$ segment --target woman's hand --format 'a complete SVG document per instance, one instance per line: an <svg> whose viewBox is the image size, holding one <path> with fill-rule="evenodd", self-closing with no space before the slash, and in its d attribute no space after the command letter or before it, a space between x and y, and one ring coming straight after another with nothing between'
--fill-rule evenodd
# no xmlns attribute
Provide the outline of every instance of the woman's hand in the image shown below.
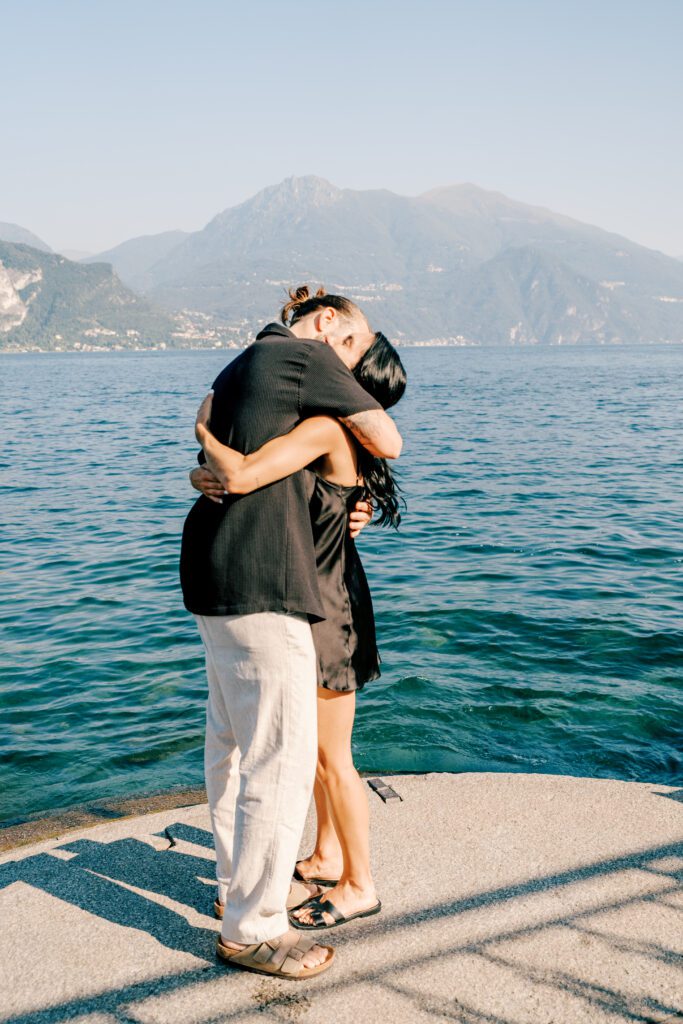
<svg viewBox="0 0 683 1024"><path fill-rule="evenodd" d="M194 488L216 503L221 504L223 496L227 493L221 483L211 471L204 466L200 467L195 467L189 474L191 483Z"/></svg>
<svg viewBox="0 0 683 1024"><path fill-rule="evenodd" d="M203 400L197 413L195 424L195 435L198 442L203 445L206 436L206 432L209 431L214 391L210 390Z"/></svg>
<svg viewBox="0 0 683 1024"><path fill-rule="evenodd" d="M354 539L358 536L363 528L371 521L373 513L373 507L369 502L360 500L356 503L355 510L350 513L349 518L349 528L351 537Z"/></svg>

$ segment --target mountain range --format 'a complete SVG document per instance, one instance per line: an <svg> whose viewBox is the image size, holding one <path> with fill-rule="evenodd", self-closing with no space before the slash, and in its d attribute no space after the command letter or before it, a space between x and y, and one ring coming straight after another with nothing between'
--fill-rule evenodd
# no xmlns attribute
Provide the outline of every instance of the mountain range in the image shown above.
<svg viewBox="0 0 683 1024"><path fill-rule="evenodd" d="M150 315L175 319L176 329L169 332L169 344L197 343L197 323L210 324L215 344L237 339L244 344L265 321L275 316L289 286L308 281L354 298L367 313L372 325L404 343L433 341L457 344L561 344L683 342L683 262L591 225L467 184L439 188L413 198L383 190L359 191L338 188L320 177L290 178L215 216L202 230L190 233L175 231L133 239L77 265L90 270L110 264L125 287L143 296ZM177 328L177 317L194 318L189 342Z"/></svg>

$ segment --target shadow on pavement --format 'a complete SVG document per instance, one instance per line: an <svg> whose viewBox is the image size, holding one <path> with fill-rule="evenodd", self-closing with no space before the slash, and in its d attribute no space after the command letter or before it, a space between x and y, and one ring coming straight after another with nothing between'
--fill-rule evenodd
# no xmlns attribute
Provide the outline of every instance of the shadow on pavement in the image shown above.
<svg viewBox="0 0 683 1024"><path fill-rule="evenodd" d="M427 993L413 982L414 970L439 958L467 956L501 967L531 984L565 991L608 1018L630 1022L683 1021L683 1005L669 1005L645 994L637 998L563 970L560 963L539 968L497 948L550 929L567 928L611 943L615 953L627 954L680 968L680 953L668 947L666 933L647 941L591 928L592 916L638 903L658 903L680 912L683 883L683 842L665 844L589 864L576 869L531 878L516 884L489 889L470 896L430 904L408 914L387 915L335 933L334 942L340 946L403 936L414 938L421 927L486 906L492 913L534 893L557 891L570 884L635 870L656 875L663 883L656 892L590 903L588 909L560 912L524 926L498 930L475 942L437 944L425 933L424 952L416 956L414 943L408 956L388 954L385 966L345 970L342 962L318 981L297 988L296 997L287 983L266 979L263 1000L257 1011L267 1010L273 1020L291 1021L292 1002L308 1004L314 997L366 983L413 1002L416 1014L461 1024L521 1024L513 1018L466 1005L454 993L452 999ZM226 968L214 963L215 930L191 925L184 916L125 886L129 886L169 898L200 913L209 914L214 891L207 881L214 868L211 860L174 849L159 851L138 840L129 838L102 844L84 838L56 848L73 856L66 860L44 853L0 865L0 888L20 881L111 922L144 931L170 949L191 953L206 962L203 966L51 1006L22 1015L1 1018L8 1024L48 1024L91 1013L111 1014L117 1019L130 1019L136 1003L195 986L200 1000L202 985L226 974ZM168 828L174 838L211 848L211 834L178 822ZM249 1002L222 1008L220 1015L202 1018L202 1024L228 1022L255 1012L253 996Z"/></svg>

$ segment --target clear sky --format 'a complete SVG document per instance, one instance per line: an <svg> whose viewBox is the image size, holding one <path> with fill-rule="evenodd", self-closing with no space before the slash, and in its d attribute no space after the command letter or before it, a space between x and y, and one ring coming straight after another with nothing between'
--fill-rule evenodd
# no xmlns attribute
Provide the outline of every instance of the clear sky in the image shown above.
<svg viewBox="0 0 683 1024"><path fill-rule="evenodd" d="M349 188L385 188L412 195L436 186L466 181L594 223L675 255L683 255L683 0L337 0L114 0L34 0L30 3L1 2L0 219L22 224L57 248L101 250L133 236L175 228L198 229L219 211L290 175L316 174Z"/></svg>

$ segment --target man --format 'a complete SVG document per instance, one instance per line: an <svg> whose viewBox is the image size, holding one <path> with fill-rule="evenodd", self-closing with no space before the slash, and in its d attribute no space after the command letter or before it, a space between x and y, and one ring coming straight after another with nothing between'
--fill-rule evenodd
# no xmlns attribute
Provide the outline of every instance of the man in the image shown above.
<svg viewBox="0 0 683 1024"><path fill-rule="evenodd" d="M246 496L227 497L220 506L200 497L185 521L181 554L181 579L186 607L195 614L205 647L209 690L205 765L207 789L217 856L218 902L224 909L218 955L237 966L290 976L306 977L330 967L334 952L287 928L286 900L314 782L316 759L316 661L309 620L323 618L304 473L300 472ZM400 454L401 440L393 421L356 381L351 371L375 339L362 312L346 298L299 290L286 308L292 326L268 325L251 346L224 369L215 381L211 426L218 439L247 454L308 416L323 413L338 417L371 453L392 459Z"/></svg>

